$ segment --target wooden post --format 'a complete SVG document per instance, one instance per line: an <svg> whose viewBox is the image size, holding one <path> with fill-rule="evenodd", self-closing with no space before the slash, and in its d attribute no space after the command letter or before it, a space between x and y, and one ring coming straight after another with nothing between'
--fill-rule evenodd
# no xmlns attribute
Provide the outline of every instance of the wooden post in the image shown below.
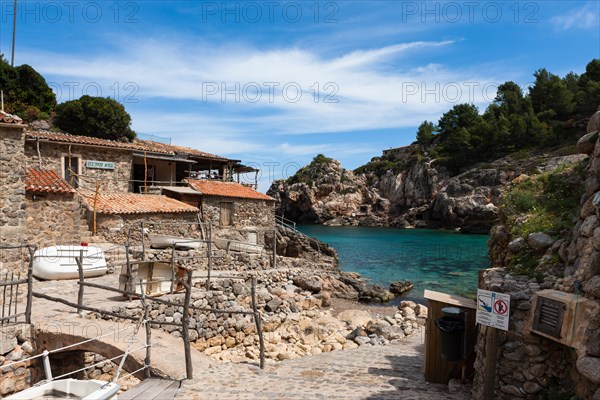
<svg viewBox="0 0 600 400"><path fill-rule="evenodd" d="M485 364L484 381L484 400L494 400L494 394L496 378L497 345L497 329L489 326L487 328Z"/></svg>
<svg viewBox="0 0 600 400"><path fill-rule="evenodd" d="M170 294L173 294L174 290L175 270L175 245L173 245L171 255L171 277L170 290Z"/></svg>
<svg viewBox="0 0 600 400"><path fill-rule="evenodd" d="M141 232L142 256L142 260L145 260L145 240L144 225L144 221L141 221L141 225L140 223L141 228Z"/></svg>
<svg viewBox="0 0 600 400"><path fill-rule="evenodd" d="M277 241L276 234L277 230L275 228L273 231L273 238L272 242L273 252L273 267L271 268L275 269L277 265L277 264L276 255L277 257L276 251L276 247Z"/></svg>
<svg viewBox="0 0 600 400"><path fill-rule="evenodd" d="M128 301L131 302L132 300L132 294L134 291L134 285L132 272L129 253L129 238L128 236L128 240L125 246L126 255L126 259L127 281L127 285L125 289L125 290L129 292L128 295ZM129 237L131 232L132 231L129 231Z"/></svg>
<svg viewBox="0 0 600 400"><path fill-rule="evenodd" d="M79 280L78 303L78 313L81 317L83 311L81 307L79 307L83 305L84 288L83 282L84 284L83 263L83 249L81 249L79 258L76 258L76 262L78 267L79 276Z"/></svg>
<svg viewBox="0 0 600 400"><path fill-rule="evenodd" d="M28 280L27 287L28 289L26 307L26 316L25 316L27 324L31 324L32 299L33 283L33 260L34 254L36 250L36 246L28 246L29 254L30 252L30 257L28 269Z"/></svg>
<svg viewBox="0 0 600 400"><path fill-rule="evenodd" d="M208 270L207 275L206 290L210 290L211 273L212 265L212 228L210 224L208 224L208 239L207 243L208 263Z"/></svg>
<svg viewBox="0 0 600 400"><path fill-rule="evenodd" d="M98 199L100 185L98 181L96 181L95 193L94 197L93 208L93 236L96 236L97 232L97 197Z"/></svg>
<svg viewBox="0 0 600 400"><path fill-rule="evenodd" d="M256 326L259 339L260 361L260 368L264 370L265 359L264 338L263 338L261 317L258 311L257 305L256 294L256 278L254 275L252 278L251 294L252 298L252 305L254 314L254 318Z"/></svg>
<svg viewBox="0 0 600 400"><path fill-rule="evenodd" d="M144 361L146 378L151 378L150 364L151 366L151 325L149 321L149 305L146 301L146 297L145 292L143 289L143 283L140 278L140 290L142 294L142 304L144 308L144 321L146 333L146 356Z"/></svg>
<svg viewBox="0 0 600 400"><path fill-rule="evenodd" d="M186 368L186 378L191 380L193 377L193 369L191 355L191 347L189 333L189 308L191 300L192 284L192 270L188 268L187 273L187 281L185 297L183 308L182 325L183 330L182 334L184 343L184 347Z"/></svg>

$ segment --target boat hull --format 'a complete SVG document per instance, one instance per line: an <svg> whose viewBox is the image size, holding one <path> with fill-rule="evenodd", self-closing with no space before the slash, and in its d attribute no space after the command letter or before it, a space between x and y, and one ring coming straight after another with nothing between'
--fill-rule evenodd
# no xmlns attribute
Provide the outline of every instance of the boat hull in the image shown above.
<svg viewBox="0 0 600 400"><path fill-rule="evenodd" d="M87 380L63 379L50 382L30 388L4 398L7 400L50 399L63 398L76 398L84 400L107 400L115 398L116 395L121 386L115 383L97 380Z"/></svg>
<svg viewBox="0 0 600 400"><path fill-rule="evenodd" d="M100 248L93 246L50 246L38 250L34 253L33 264L33 275L40 279L51 280L74 279L79 277L78 266L76 260L83 251L83 269L84 277L92 277L104 275L107 271L107 264L103 252Z"/></svg>
<svg viewBox="0 0 600 400"><path fill-rule="evenodd" d="M214 239L214 242L218 249L230 251L251 253L258 254L262 253L264 249L263 247L257 244L251 243L245 243L233 240L223 239Z"/></svg>

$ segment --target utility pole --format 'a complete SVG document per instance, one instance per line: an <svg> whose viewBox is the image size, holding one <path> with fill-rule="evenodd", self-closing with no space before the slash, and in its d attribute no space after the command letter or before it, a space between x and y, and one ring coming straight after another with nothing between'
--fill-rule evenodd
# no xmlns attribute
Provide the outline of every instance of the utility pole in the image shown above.
<svg viewBox="0 0 600 400"><path fill-rule="evenodd" d="M13 21L13 31L12 40L11 61L11 67L14 67L14 57L15 49L16 33L17 13L17 0L14 0Z"/></svg>

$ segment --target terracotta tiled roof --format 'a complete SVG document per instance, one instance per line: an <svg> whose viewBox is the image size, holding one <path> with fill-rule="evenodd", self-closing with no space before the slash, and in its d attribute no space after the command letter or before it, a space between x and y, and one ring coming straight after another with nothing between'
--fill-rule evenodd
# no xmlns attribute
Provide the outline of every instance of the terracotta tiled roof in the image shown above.
<svg viewBox="0 0 600 400"><path fill-rule="evenodd" d="M98 213L109 214L132 214L155 213L178 213L199 212L198 208L165 196L158 195L123 193L114 193L110 194L99 194L96 201L96 209ZM80 192L85 200L89 209L93 209L94 203L94 194L84 194Z"/></svg>
<svg viewBox="0 0 600 400"><path fill-rule="evenodd" d="M189 185L200 192L204 195L226 197L251 199L273 201L275 200L271 197L256 191L250 187L244 186L238 183L230 182L225 182L205 180L188 180Z"/></svg>
<svg viewBox="0 0 600 400"><path fill-rule="evenodd" d="M153 151L169 153L178 154L183 154L207 158L220 160L227 161L228 159L224 157L186 147L162 143L143 140L135 139L134 142L141 145L146 146L149 148L154 149Z"/></svg>
<svg viewBox="0 0 600 400"><path fill-rule="evenodd" d="M37 138L50 141L86 145L116 148L135 151L166 154L172 155L181 154L189 155L217 160L228 161L228 159L223 157L185 147L165 144L161 143L143 140L135 140L131 143L108 140L84 136L79 136L61 133L42 131L30 131L25 134L31 138Z"/></svg>
<svg viewBox="0 0 600 400"><path fill-rule="evenodd" d="M26 191L46 193L61 193L70 194L75 192L73 187L53 170L42 170L31 168L26 171L25 186Z"/></svg>
<svg viewBox="0 0 600 400"><path fill-rule="evenodd" d="M22 119L15 115L12 115L0 110L0 123L14 124L17 125L24 125Z"/></svg>

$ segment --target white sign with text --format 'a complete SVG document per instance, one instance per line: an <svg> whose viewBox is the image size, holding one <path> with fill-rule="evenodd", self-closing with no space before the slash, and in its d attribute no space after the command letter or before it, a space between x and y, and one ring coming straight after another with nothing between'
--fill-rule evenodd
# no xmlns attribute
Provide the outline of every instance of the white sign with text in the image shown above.
<svg viewBox="0 0 600 400"><path fill-rule="evenodd" d="M482 325L488 326L507 331L508 330L510 309L510 295L486 290L478 289L477 296L477 305L476 322Z"/></svg>

